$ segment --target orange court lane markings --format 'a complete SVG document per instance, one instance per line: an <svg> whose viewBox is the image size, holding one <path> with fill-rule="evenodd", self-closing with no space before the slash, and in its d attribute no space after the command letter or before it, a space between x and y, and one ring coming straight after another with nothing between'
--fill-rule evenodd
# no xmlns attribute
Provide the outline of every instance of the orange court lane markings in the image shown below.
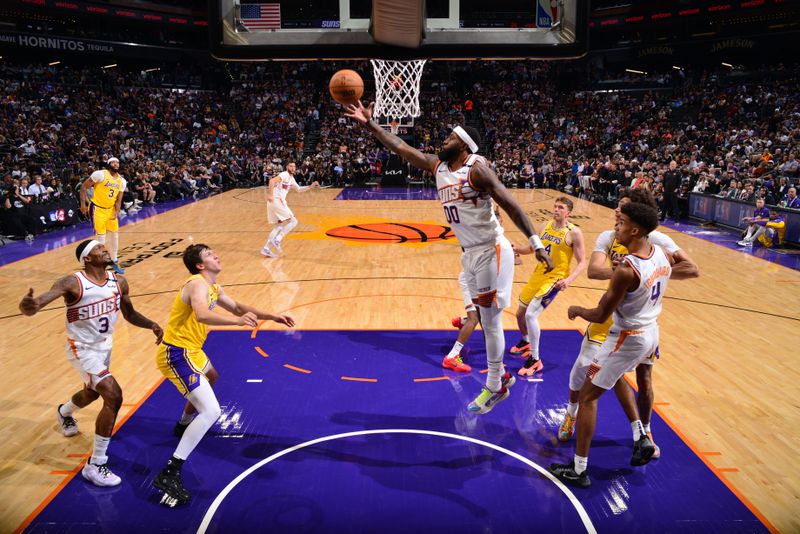
<svg viewBox="0 0 800 534"><path fill-rule="evenodd" d="M55 498L61 491L80 471L84 462L82 461L71 471L65 471L67 475L51 493L33 510L13 532L13 534L19 534L27 528L30 524ZM161 384L166 378L162 377L150 388L129 413L118 422L112 432L112 435L135 413Z"/></svg>
<svg viewBox="0 0 800 534"><path fill-rule="evenodd" d="M298 367L288 364L284 364L283 367L299 372L307 374L309 374L313 372L310 370Z"/></svg>
<svg viewBox="0 0 800 534"><path fill-rule="evenodd" d="M342 375L341 380L353 381L362 382L366 382L377 383L379 379L373 378L367 378L355 377L343 376Z"/></svg>
<svg viewBox="0 0 800 534"><path fill-rule="evenodd" d="M673 421L666 416L655 405L653 409L672 430L690 449L719 479L762 523L769 531L775 534L779 533L778 529L745 497L727 477L725 473L730 473L739 472L738 468L716 468L706 456L716 454L710 453L703 453L678 427ZM624 377L626 381L634 390L638 391L635 381L626 374Z"/></svg>
<svg viewBox="0 0 800 534"><path fill-rule="evenodd" d="M448 380L450 378L446 376L438 376L440 377L422 378L416 378L412 380L415 382L427 382L444 380Z"/></svg>

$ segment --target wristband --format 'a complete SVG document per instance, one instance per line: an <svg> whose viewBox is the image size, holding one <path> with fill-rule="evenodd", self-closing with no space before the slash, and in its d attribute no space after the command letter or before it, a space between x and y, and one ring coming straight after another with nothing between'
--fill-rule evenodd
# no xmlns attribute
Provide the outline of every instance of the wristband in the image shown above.
<svg viewBox="0 0 800 534"><path fill-rule="evenodd" d="M529 242L531 246L534 251L540 250L545 248L541 241L540 237L535 234L529 237Z"/></svg>

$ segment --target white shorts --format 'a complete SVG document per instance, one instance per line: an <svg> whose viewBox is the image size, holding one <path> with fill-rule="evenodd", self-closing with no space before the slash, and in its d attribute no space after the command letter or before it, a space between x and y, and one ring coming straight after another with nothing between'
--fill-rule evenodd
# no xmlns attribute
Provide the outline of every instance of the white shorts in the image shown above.
<svg viewBox="0 0 800 534"><path fill-rule="evenodd" d="M599 352L602 344L593 342L585 335L581 345L579 354L573 365L569 378L569 388L573 391L580 391L583 386L592 363Z"/></svg>
<svg viewBox="0 0 800 534"><path fill-rule="evenodd" d="M274 224L289 220L295 216L284 200L277 199L271 202L267 202L268 224Z"/></svg>
<svg viewBox="0 0 800 534"><path fill-rule="evenodd" d="M604 344L602 344L594 357L587 373L587 377L591 378L594 385L607 390L612 389L616 383L625 373L633 370L640 364L652 360L657 353L659 341L659 329L657 325L637 330L623 330L613 325Z"/></svg>
<svg viewBox="0 0 800 534"><path fill-rule="evenodd" d="M501 309L510 306L514 272L514 255L510 243L503 235L497 239L496 245L489 245L485 247L478 247L464 251L461 258L464 275L472 302L482 307L497 307Z"/></svg>
<svg viewBox="0 0 800 534"><path fill-rule="evenodd" d="M573 365L569 378L569 388L573 391L580 391L585 381L590 368L596 357L599 353L603 343L594 342L589 339L588 334L584 335L579 354ZM655 360L658 356L658 347L656 347L655 352L639 364L644 365L654 365Z"/></svg>
<svg viewBox="0 0 800 534"><path fill-rule="evenodd" d="M111 347L110 343L106 343L99 345L92 345L68 339L66 346L67 357L72 366L79 372L82 380L88 389L94 389L99 382L111 375L109 368L111 355Z"/></svg>
<svg viewBox="0 0 800 534"><path fill-rule="evenodd" d="M459 275L458 280L464 303L465 311L466 312L476 311L476 307L472 300L467 282L465 273L462 271Z"/></svg>

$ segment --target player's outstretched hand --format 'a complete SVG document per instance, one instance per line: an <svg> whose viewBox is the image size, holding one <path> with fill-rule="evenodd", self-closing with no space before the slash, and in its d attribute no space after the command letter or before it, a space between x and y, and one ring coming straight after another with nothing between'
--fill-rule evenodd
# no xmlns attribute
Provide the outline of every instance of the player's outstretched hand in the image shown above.
<svg viewBox="0 0 800 534"><path fill-rule="evenodd" d="M162 329L157 323L153 323L153 325L151 328L153 332L156 337L156 345L160 344L163 338L164 333Z"/></svg>
<svg viewBox="0 0 800 534"><path fill-rule="evenodd" d="M543 249L539 249L534 252L538 261L545 264L545 272L549 272L553 270L554 266L552 259L548 253Z"/></svg>
<svg viewBox="0 0 800 534"><path fill-rule="evenodd" d="M274 322L281 324L283 324L289 327L294 327L295 325L294 319L289 316L285 315L282 316L280 315L275 317Z"/></svg>
<svg viewBox="0 0 800 534"><path fill-rule="evenodd" d="M568 287L569 286L569 282L565 279L558 279L554 285L554 287L559 291L565 291Z"/></svg>
<svg viewBox="0 0 800 534"><path fill-rule="evenodd" d="M320 187L320 185L318 181L313 181L310 186L311 188Z"/></svg>
<svg viewBox="0 0 800 534"><path fill-rule="evenodd" d="M255 328L258 324L257 317L254 313L250 312L246 312L246 313L239 317L238 325L243 326L247 326Z"/></svg>
<svg viewBox="0 0 800 534"><path fill-rule="evenodd" d="M21 300L19 304L19 308L21 312L25 315L30 316L34 315L39 309L37 301L33 295L34 289L30 287L28 292Z"/></svg>
<svg viewBox="0 0 800 534"><path fill-rule="evenodd" d="M573 320L579 316L582 308L579 306L573 306L575 305L568 307L568 319Z"/></svg>
<svg viewBox="0 0 800 534"><path fill-rule="evenodd" d="M364 107L360 100L355 104L350 104L345 107L345 116L352 118L360 123L365 124L372 118L374 103L370 103L369 107Z"/></svg>

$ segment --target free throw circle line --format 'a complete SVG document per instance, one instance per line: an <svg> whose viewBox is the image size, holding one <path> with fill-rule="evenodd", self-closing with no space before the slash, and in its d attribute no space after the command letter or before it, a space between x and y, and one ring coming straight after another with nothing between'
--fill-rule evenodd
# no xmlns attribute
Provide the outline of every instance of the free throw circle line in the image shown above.
<svg viewBox="0 0 800 534"><path fill-rule="evenodd" d="M545 469L534 462L510 450L488 442L465 436L443 432L414 429L375 429L373 430L357 431L327 436L302 443L283 450L260 461L240 474L223 489L214 500L206 512L196 534L205 534L217 510L229 493L242 481L258 469L283 456L304 448L328 441L356 436L380 434L415 434L428 435L449 438L473 443L496 450L520 461L542 474L564 493L577 512L588 534L597 534L597 531L583 506L577 498L564 484Z"/></svg>

